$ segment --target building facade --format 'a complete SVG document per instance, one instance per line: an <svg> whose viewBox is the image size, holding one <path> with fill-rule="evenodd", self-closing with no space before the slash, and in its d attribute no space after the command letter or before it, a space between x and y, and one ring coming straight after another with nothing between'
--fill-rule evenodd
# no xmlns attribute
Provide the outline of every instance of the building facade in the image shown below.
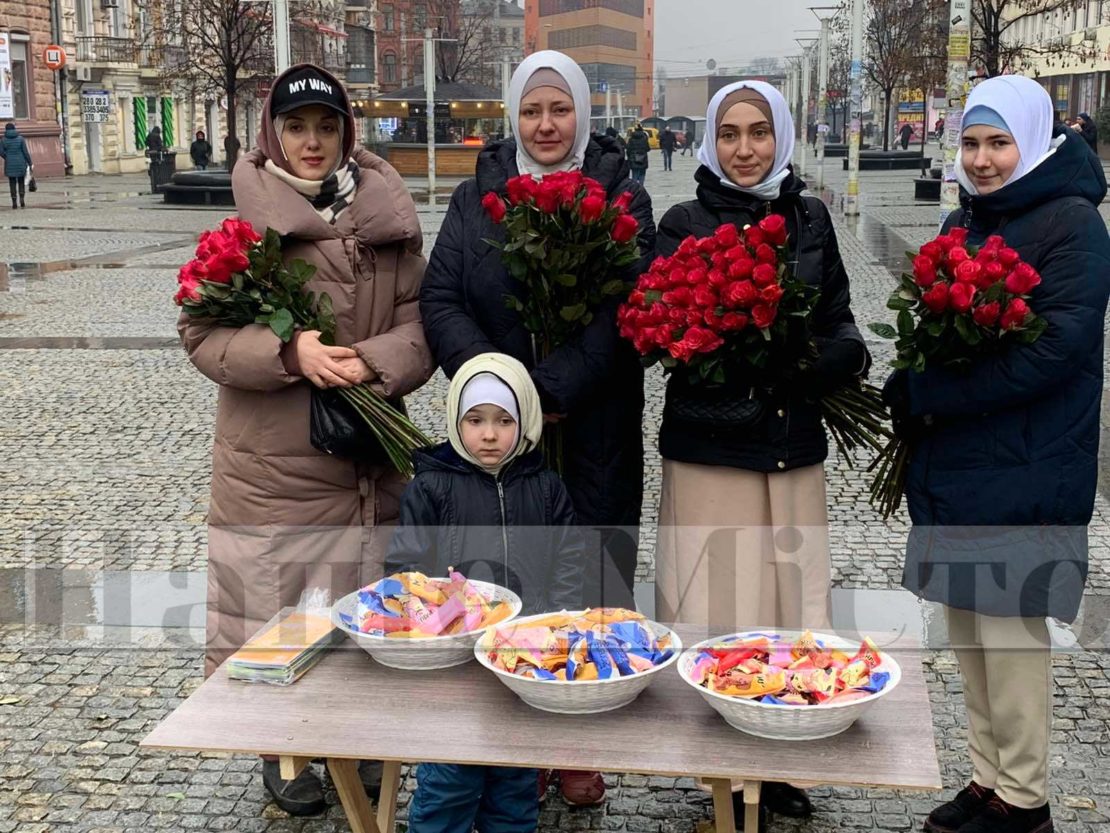
<svg viewBox="0 0 1110 833"><path fill-rule="evenodd" d="M44 65L44 50L52 41L51 12L50 0L0 0L0 55L7 55L8 59L0 69L0 99L4 106L0 113L0 124L13 120L27 143L34 163L35 175L45 177L61 175L66 170L56 101L55 74Z"/></svg>
<svg viewBox="0 0 1110 833"><path fill-rule="evenodd" d="M578 62L585 72L593 92L593 117L606 116L607 90L610 104L619 95L621 108L626 116L643 118L653 114L654 82L654 0L525 0L525 54L545 49L553 49L563 52Z"/></svg>

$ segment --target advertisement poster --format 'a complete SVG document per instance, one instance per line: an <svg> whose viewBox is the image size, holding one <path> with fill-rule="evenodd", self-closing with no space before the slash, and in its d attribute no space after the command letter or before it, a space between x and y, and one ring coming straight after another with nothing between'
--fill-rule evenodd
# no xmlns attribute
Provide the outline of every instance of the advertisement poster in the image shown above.
<svg viewBox="0 0 1110 833"><path fill-rule="evenodd" d="M14 119L13 84L13 79L10 54L10 36L8 32L0 32L0 119Z"/></svg>

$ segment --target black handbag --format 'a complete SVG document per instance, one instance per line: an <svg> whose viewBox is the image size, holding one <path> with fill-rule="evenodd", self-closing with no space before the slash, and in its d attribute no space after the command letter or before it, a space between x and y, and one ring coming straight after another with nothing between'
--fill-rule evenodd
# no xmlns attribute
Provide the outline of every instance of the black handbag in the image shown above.
<svg viewBox="0 0 1110 833"><path fill-rule="evenodd" d="M717 388L713 390L689 390L675 391L676 395L668 396L664 414L672 419L710 429L726 429L747 427L762 421L766 406L754 388L736 391Z"/></svg>
<svg viewBox="0 0 1110 833"><path fill-rule="evenodd" d="M321 389L314 386L311 391L310 412L310 441L312 446L322 452L365 463L381 465L390 463L387 453L370 428L349 402L335 389ZM403 407L398 407L398 403L389 402L392 406L403 412Z"/></svg>
<svg viewBox="0 0 1110 833"><path fill-rule="evenodd" d="M32 173L28 182L27 187L28 192L36 192L38 189L36 179Z"/></svg>

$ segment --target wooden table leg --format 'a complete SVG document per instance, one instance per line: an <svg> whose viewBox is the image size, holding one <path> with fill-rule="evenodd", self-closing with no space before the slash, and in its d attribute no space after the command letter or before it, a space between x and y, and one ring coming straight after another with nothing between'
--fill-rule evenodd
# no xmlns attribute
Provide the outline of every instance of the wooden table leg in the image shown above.
<svg viewBox="0 0 1110 833"><path fill-rule="evenodd" d="M743 785L743 791L745 811L745 833L759 833L759 809L761 786L761 781L745 781Z"/></svg>
<svg viewBox="0 0 1110 833"><path fill-rule="evenodd" d="M327 758L327 765L352 831L352 833L381 833L372 812L371 805L358 774L358 761L350 759Z"/></svg>
<svg viewBox="0 0 1110 833"><path fill-rule="evenodd" d="M714 779L706 778L705 781L712 789L716 833L735 833L736 829L732 799L732 782L728 779ZM755 833L754 829L750 833Z"/></svg>
<svg viewBox="0 0 1110 833"><path fill-rule="evenodd" d="M397 800L400 783L400 775L401 763L397 761L385 761L384 765L378 807L377 823L381 833L393 833Z"/></svg>
<svg viewBox="0 0 1110 833"><path fill-rule="evenodd" d="M280 774L282 779L288 781L296 779L306 766L311 762L311 758L307 757L287 756L284 755L279 757Z"/></svg>

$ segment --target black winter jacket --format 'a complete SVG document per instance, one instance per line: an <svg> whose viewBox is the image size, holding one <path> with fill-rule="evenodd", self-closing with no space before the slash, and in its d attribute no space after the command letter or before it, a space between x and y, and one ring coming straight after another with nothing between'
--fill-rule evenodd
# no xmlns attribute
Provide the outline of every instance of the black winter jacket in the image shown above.
<svg viewBox="0 0 1110 833"><path fill-rule="evenodd" d="M515 142L509 140L488 146L479 156L476 178L462 183L455 191L429 261L421 291L421 313L427 340L439 365L449 377L469 358L489 351L508 353L530 368L545 411L569 415L564 421L564 479L580 524L633 527L639 524L643 475L643 369L631 345L619 337L615 323L618 298L605 307L581 334L536 366L529 336L517 313L506 306L504 298L516 288L501 260L500 252L484 240L504 238L503 229L492 222L479 202L490 191L504 194L507 180L517 175ZM655 233L650 197L630 176L619 143L607 136L589 142L582 171L602 183L613 198L628 190L634 195L630 211L640 223L641 262L628 271L630 281L646 269L654 255Z"/></svg>
<svg viewBox="0 0 1110 833"><path fill-rule="evenodd" d="M727 386L691 385L681 373L670 376L660 435L660 452L664 458L687 463L728 466L759 472L783 471L820 463L827 457L828 447L819 404L809 401L802 391L795 392L772 373L759 373L750 368L731 369ZM850 340L858 343L857 359L832 371L845 382L865 371L869 360L850 307L849 279L843 264L829 211L818 198L801 196L806 183L792 174L782 183L781 196L770 203L723 186L713 172L703 165L696 173L698 199L671 207L660 223L657 248L659 256L671 256L687 236L699 238L711 235L720 225L731 222L740 228L757 222L769 213L781 213L787 221L790 246L796 258L796 274L809 283L819 286L822 292L814 314L813 335L820 349L835 341ZM763 404L762 415L753 423L738 424L735 416L752 393Z"/></svg>
<svg viewBox="0 0 1110 833"><path fill-rule="evenodd" d="M627 140L626 153L631 169L640 170L646 170L649 166L650 141L645 131L637 130L632 133Z"/></svg>
<svg viewBox="0 0 1110 833"><path fill-rule="evenodd" d="M461 458L448 443L414 452L415 476L402 495L399 523L386 560L386 574L413 569L434 576L446 576L451 566L470 578L489 581L509 588L522 597L524 615L563 609L581 609L582 595L583 550L569 496L557 475L544 467L542 452L534 451L512 462L496 478Z"/></svg>
<svg viewBox="0 0 1110 833"><path fill-rule="evenodd" d="M963 372L930 365L923 373L907 373L910 414L931 417L935 428L914 446L907 482L908 508L912 522L903 585L923 598L993 616L1054 617L1071 622L1077 614L1087 570L1086 526L1092 517L1097 478L1103 367L1104 318L1110 287L1110 237L1097 207L1108 191L1102 167L1079 134L1063 128L1066 140L1054 155L1014 184L982 197L961 193L961 209L947 219L945 230L959 224L969 230L969 245L981 244L990 234L1000 234L1043 278L1031 294L1031 309L1049 323L1045 333L1032 345L1014 345L1003 352L982 358Z"/></svg>

